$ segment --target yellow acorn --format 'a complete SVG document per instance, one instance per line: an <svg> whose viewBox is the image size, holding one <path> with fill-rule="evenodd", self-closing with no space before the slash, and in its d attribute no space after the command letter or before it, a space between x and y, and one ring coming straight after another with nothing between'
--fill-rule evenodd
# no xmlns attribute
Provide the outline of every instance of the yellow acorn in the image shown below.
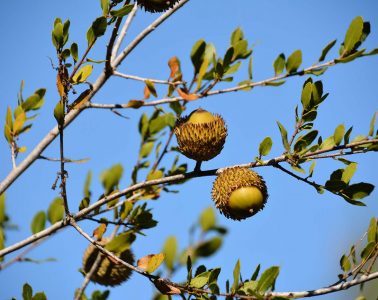
<svg viewBox="0 0 378 300"><path fill-rule="evenodd" d="M263 178L253 171L247 168L239 167L234 167L223 170L214 181L212 191L212 198L220 212L228 218L236 220L241 220L252 216L263 209L268 197L267 188Z"/></svg>
<svg viewBox="0 0 378 300"><path fill-rule="evenodd" d="M97 270L91 277L91 281L98 283L105 286L113 286L118 285L127 280L130 276L132 271L129 268L122 264L114 262L110 260L105 255L101 254L101 261ZM99 252L98 248L91 244L84 253L83 260L83 271L86 275L89 272L96 259ZM118 255L117 256L121 259L130 264L134 265L134 256L131 250L127 249ZM107 238L103 238L100 243L103 247L110 240Z"/></svg>
<svg viewBox="0 0 378 300"><path fill-rule="evenodd" d="M144 7L145 10L151 12L162 12L167 10L173 7L179 0L137 0L138 4L142 7Z"/></svg>
<svg viewBox="0 0 378 300"><path fill-rule="evenodd" d="M219 154L223 148L227 134L227 128L223 119L220 115L214 114L200 108L191 113L190 115L179 119L176 124L174 131L176 136L180 152L189 158L196 160L198 162L207 161L213 158Z"/></svg>

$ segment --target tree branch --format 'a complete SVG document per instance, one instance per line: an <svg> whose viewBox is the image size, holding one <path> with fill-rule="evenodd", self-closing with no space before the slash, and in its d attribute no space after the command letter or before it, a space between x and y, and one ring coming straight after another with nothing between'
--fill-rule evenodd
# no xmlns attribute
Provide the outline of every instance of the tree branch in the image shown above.
<svg viewBox="0 0 378 300"><path fill-rule="evenodd" d="M178 85L186 83L183 81L178 81L174 82L165 80L154 79L148 78L139 77L139 76L125 74L117 71L114 71L113 74L115 76L121 77L121 78L134 80L144 82L147 80L154 83L160 84L173 85Z"/></svg>

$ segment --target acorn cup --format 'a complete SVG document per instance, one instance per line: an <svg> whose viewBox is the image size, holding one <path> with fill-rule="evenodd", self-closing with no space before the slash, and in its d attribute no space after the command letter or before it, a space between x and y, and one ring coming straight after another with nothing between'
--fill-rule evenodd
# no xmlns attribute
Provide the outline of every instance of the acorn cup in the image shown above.
<svg viewBox="0 0 378 300"><path fill-rule="evenodd" d="M268 197L267 188L263 178L253 171L247 168L239 167L233 167L223 170L217 177L213 184L212 193L212 198L216 206L223 215L234 220L241 220L252 216L264 208Z"/></svg>
<svg viewBox="0 0 378 300"><path fill-rule="evenodd" d="M227 135L227 128L223 119L220 115L214 114L200 108L191 113L190 115L179 119L176 124L174 131L178 142L180 152L187 157L196 160L197 164L203 161L207 161L213 158L219 154L223 148Z"/></svg>
<svg viewBox="0 0 378 300"><path fill-rule="evenodd" d="M162 12L167 10L173 7L179 0L138 0L137 3L147 11L154 13L155 12Z"/></svg>
<svg viewBox="0 0 378 300"><path fill-rule="evenodd" d="M104 254L100 254L101 256L101 261L97 270L91 277L90 281L106 286L113 286L118 285L127 280L128 280L132 272L133 271L121 263L117 263L110 260ZM84 252L83 261L83 266L82 271L86 274L90 272L91 268L100 252L98 248L91 244ZM117 256L124 261L132 265L134 264L134 255L130 249L127 249L121 253ZM101 246L105 246L108 241L109 243L109 238L105 238L100 241Z"/></svg>

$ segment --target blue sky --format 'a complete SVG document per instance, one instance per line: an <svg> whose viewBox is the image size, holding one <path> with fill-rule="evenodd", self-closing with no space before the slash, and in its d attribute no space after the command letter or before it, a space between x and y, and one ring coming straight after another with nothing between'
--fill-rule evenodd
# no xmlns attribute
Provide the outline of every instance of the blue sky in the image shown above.
<svg viewBox="0 0 378 300"><path fill-rule="evenodd" d="M305 1L191 0L188 4L147 38L122 64L118 71L137 76L166 79L168 74L167 60L176 54L181 60L184 78L191 79L192 71L189 55L192 46L200 37L215 45L220 55L227 49L231 32L240 26L253 49L253 65L254 81L265 79L273 75L273 61L281 51L288 55L296 49L302 49L304 68L317 61L323 47L335 37L341 43L351 20L358 15L371 22L371 33L365 44L366 49L376 48L378 44L378 3L374 1ZM274 265L281 265L281 273L276 286L277 291L304 290L326 286L337 280L340 270L338 264L340 257L363 233L371 217L378 214L377 190L365 200L367 207L354 207L330 193L320 195L312 188L274 169L268 167L257 170L267 181L270 197L266 208L254 217L241 222L235 222L217 214L218 222L230 229L222 247L215 256L203 261L208 267L222 266L221 283L231 276L237 258L241 260L243 277L249 277L258 263L264 268ZM46 102L31 130L20 141L30 151L55 124L53 110L58 98L55 85L55 73L48 58L54 59L55 51L51 42L51 29L55 17L71 20L70 42L76 41L82 50L86 44L85 33L92 21L101 14L99 0L35 1L12 1L2 6L6 12L0 20L0 26L2 67L0 71L0 119L4 122L7 105L15 108L20 81L25 80L24 95L29 95L38 88L47 87ZM293 129L294 107L299 103L302 84L307 77L289 79L281 88L259 87L250 92L232 93L193 102L188 105L188 111L201 107L210 111L222 114L228 125L229 135L223 153L202 167L206 169L250 162L257 154L259 143L267 136L271 136L274 142L271 157L279 156L283 152L276 121L280 121L289 130ZM137 158L139 139L136 126L142 110L150 114L151 109L123 111L130 119L120 118L108 111L86 111L65 131L67 157L78 159L90 156L90 161L85 164L67 166L69 174L68 191L71 207L78 207L87 170L93 170L92 192L95 198L103 192L99 179L100 172L116 163L124 164L125 174L121 182L122 188L129 185L129 174ZM18 263L0 273L1 299L21 298L22 285L28 281L36 291L44 291L49 299L71 299L75 288L81 286L82 276L77 270L81 267L81 256L88 243L72 229L68 228L49 239L31 253L30 257L39 259L54 257L58 261L41 264ZM376 69L378 57L369 57L331 68L320 78L329 97L320 107L316 127L324 137L331 135L338 124L353 125L355 135L368 133L371 116L378 108L376 88ZM203 209L213 205L210 194L213 178L195 179L180 187L180 194L163 195L158 201L149 203L159 224L156 228L147 231L147 237L138 239L133 247L136 257L159 252L166 236L176 235L181 249L187 244L189 227L194 223ZM19 226L19 230L8 233L7 245L12 244L30 235L30 223L37 210L45 210L58 193L50 188L55 179L59 166L51 162L37 161L7 191L7 206L12 222ZM92 101L102 103L117 103L143 97L143 84L115 78L109 81ZM153 291L151 284L138 274L133 274L132 280L112 290L110 299L149 299ZM376 173L377 155L371 153L352 158L360 164L353 180L378 184ZM126 43L157 16L139 10L128 36ZM4 138L0 138L0 178L4 178L11 169L10 152ZM324 182L331 171L343 165L333 161L319 161L314 179ZM103 60L106 41L104 36L89 57ZM58 144L56 140L43 154L52 157L58 157ZM222 87L232 86L247 76L247 69L244 65L236 82L223 84ZM319 299L347 299L351 294L342 294L319 297ZM94 81L103 66L96 66L90 80ZM89 223L82 226L90 233L97 225ZM338 46L329 53L329 59L337 56ZM182 156L181 162L187 161L192 169L195 164ZM89 291L102 287L91 284ZM25 156L21 154L18 163Z"/></svg>

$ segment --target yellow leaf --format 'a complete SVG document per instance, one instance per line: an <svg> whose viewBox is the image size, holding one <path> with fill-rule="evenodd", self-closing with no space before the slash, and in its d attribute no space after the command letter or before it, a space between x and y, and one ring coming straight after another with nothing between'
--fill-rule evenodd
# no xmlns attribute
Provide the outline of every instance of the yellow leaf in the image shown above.
<svg viewBox="0 0 378 300"><path fill-rule="evenodd" d="M107 228L106 224L101 224L93 231L93 235L98 241L102 239L102 237L105 232Z"/></svg>
<svg viewBox="0 0 378 300"><path fill-rule="evenodd" d="M18 152L21 153L22 153L26 152L27 148L26 146L21 146L23 147L18 148Z"/></svg>
<svg viewBox="0 0 378 300"><path fill-rule="evenodd" d="M145 256L138 260L137 265L139 268L143 269L147 272L149 273L153 273L162 263L164 260L164 254L162 253L158 253L160 254L152 254Z"/></svg>
<svg viewBox="0 0 378 300"><path fill-rule="evenodd" d="M72 81L75 84L81 83L86 81L86 80L90 75L92 73L93 67L92 65L85 65L73 76Z"/></svg>
<svg viewBox="0 0 378 300"><path fill-rule="evenodd" d="M26 120L26 115L24 111L23 111L19 113L16 118L13 125L13 131L16 136L18 133L22 128Z"/></svg>

